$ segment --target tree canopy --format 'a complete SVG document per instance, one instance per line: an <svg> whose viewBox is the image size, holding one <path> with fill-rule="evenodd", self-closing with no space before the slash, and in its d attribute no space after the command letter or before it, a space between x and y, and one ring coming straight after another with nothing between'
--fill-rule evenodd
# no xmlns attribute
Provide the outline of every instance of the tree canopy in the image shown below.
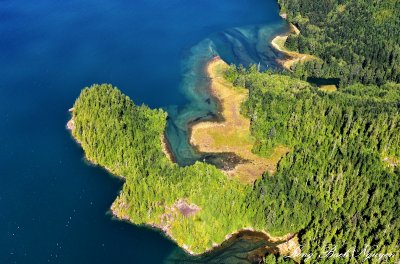
<svg viewBox="0 0 400 264"><path fill-rule="evenodd" d="M137 106L117 89L109 85L95 85L82 91L74 106L73 116L75 124L73 135L81 144L88 159L125 178L126 183L112 208L116 214L137 224L151 224L164 229L182 246L186 245L190 250L199 253L224 240L226 235L242 228L250 227L277 235L299 232L303 251L310 252L321 250L321 245L344 244L346 250L352 247L362 250L362 246L369 244L373 253L396 252L400 227L398 208L400 204L399 186L400 174L399 168L387 162L388 158L396 160L400 159L399 85L388 84L378 91L375 86L352 85L333 93L325 93L305 82L289 76L257 72L254 67L249 70L230 68L226 75L229 80L238 83L238 78L250 91L250 98L243 104L242 111L252 119L251 131L257 142L253 152L266 156L277 143L289 146L292 150L279 163L278 170L274 176L266 174L252 185L244 185L233 179L229 179L220 171L213 166L199 162L191 166L181 167L170 162L162 152L161 139L165 127L166 113L161 110L152 110L145 106ZM186 216L177 212L176 204L180 199L201 209L193 216Z"/></svg>
<svg viewBox="0 0 400 264"><path fill-rule="evenodd" d="M319 56L323 61L316 60L296 65L298 76L334 77L340 78L343 85L359 82L366 84L383 84L389 81L400 83L400 1L394 0L277 0L281 6L282 12L287 13L288 20L296 25L300 30L302 34L289 36L286 46L290 49Z"/></svg>
<svg viewBox="0 0 400 264"><path fill-rule="evenodd" d="M323 255L327 246L338 246L337 253L355 249L359 254L366 247L371 247L371 253L395 253L399 257L398 247L400 224L399 212L400 200L400 170L398 166L387 161L400 159L400 85L391 83L381 86L357 84L345 87L336 92L331 93L322 91L318 88L289 76L270 73L258 73L254 67L247 71L233 66L227 73L227 78L234 82L243 82L250 92L249 100L243 105L243 110L252 120L252 134L258 139L253 152L265 155L276 145L286 145L292 149L280 163L276 174L272 176L265 174L263 179L255 183L254 190L249 199L249 204L261 201L263 205L258 212L264 215L265 228L274 235L280 235L290 232L300 232L300 241L303 252ZM329 259L313 259L319 263L343 263L351 260L347 259ZM371 264L378 259L370 259Z"/></svg>

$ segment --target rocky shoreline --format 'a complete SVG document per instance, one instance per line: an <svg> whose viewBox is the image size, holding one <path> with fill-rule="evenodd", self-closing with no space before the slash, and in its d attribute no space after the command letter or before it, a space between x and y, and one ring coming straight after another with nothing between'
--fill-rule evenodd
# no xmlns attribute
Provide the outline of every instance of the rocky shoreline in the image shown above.
<svg viewBox="0 0 400 264"><path fill-rule="evenodd" d="M266 252L277 254L286 255L290 255L299 248L299 243L297 234L290 234L280 237L274 237L263 230L256 230L250 227L246 227L226 235L224 240L221 244L213 243L213 246L200 253L197 253L191 250L189 245L184 244L182 245L178 244L186 253L192 256L198 256L206 254L219 249L223 249L225 245L229 244L235 241L236 239L244 237L249 240L256 239L262 240L266 242L266 246L259 249L261 252L268 253ZM119 196L111 206L110 211L111 213L116 219L135 224L130 220L129 216L123 214L119 207L123 208L125 205ZM168 217L173 217L172 214L181 213L179 208L183 205L194 210L194 213L202 209L193 204L187 204L185 200L180 199L168 208ZM159 231L160 231L169 239L177 243L170 231L168 224L168 220L162 224L148 223L142 225Z"/></svg>

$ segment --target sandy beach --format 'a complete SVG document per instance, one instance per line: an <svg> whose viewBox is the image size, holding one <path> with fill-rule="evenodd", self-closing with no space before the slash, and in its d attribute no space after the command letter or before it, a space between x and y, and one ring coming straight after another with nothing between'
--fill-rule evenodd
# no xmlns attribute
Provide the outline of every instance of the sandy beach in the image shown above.
<svg viewBox="0 0 400 264"><path fill-rule="evenodd" d="M289 51L286 47L285 49L285 44L290 34L298 35L300 34L300 30L294 25L290 23L290 31L287 33L282 35L278 35L274 38L272 39L271 44L275 49L281 52L287 56L289 58L283 59L281 59L277 60L280 65L287 70L291 71L293 66L297 63L300 62L304 62L312 60L319 59L318 57L308 54L304 54L292 51Z"/></svg>

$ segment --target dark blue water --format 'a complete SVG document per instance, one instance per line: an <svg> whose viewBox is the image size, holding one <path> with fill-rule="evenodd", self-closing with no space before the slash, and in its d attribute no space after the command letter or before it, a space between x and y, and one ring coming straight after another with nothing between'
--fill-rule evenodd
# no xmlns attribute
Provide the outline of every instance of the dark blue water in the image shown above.
<svg viewBox="0 0 400 264"><path fill-rule="evenodd" d="M204 104L206 81L201 71L207 59L218 54L229 62L246 64L259 62L263 68L274 67L275 54L268 45L268 38L287 27L278 15L278 8L274 0L133 0L71 0L67 1L53 0L0 0L0 263L163 263L172 254L176 260L180 252L175 244L156 231L113 220L106 212L123 184L102 170L84 163L82 151L64 128L69 116L67 112L82 88L93 83L109 82L119 87L137 103L145 103L153 107L163 107L169 111L171 117L168 127L168 136L176 154L182 163L190 163L196 156L186 142L186 124L194 118L206 115L214 106Z"/></svg>

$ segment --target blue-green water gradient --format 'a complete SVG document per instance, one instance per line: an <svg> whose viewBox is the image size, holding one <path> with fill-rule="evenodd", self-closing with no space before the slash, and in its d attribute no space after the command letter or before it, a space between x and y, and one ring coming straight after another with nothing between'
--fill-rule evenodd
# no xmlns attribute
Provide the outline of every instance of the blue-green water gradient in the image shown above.
<svg viewBox="0 0 400 264"><path fill-rule="evenodd" d="M204 63L212 56L219 55L230 63L259 63L264 67L274 67L276 54L268 45L269 37L288 28L278 15L278 7L274 0L103 0L28 0L0 0L0 263L162 263L173 253L179 251L176 245L157 231L114 220L106 213L124 183L108 175L104 170L85 163L81 149L74 141L64 126L69 118L68 110L83 87L96 83L113 83L137 103L167 109L169 113L168 136L181 164L191 163L196 156L187 144L186 123L213 110L213 102L205 104L207 83L203 73Z"/></svg>

